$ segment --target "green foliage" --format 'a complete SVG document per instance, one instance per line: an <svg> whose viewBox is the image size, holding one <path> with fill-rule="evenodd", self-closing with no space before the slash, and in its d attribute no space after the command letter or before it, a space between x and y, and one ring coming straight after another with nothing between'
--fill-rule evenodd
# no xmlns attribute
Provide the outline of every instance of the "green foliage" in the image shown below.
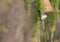
<svg viewBox="0 0 60 42"><path fill-rule="evenodd" d="M40 10L42 12L40 13L41 15L44 14L44 9L43 0L34 0L34 16L35 18L34 19L36 24L38 16L40 18L42 18L37 15L39 15L38 10Z"/></svg>
<svg viewBox="0 0 60 42"><path fill-rule="evenodd" d="M56 21L57 17L56 19L57 15L60 15L60 11L58 10L58 6L59 0L50 0L51 3L53 8L54 8L54 11L51 12L47 12L47 17L48 15L47 19L42 22L44 30L45 35L47 36L49 36L45 33L50 31L47 30L51 28L50 27L52 28L53 29L52 27L55 26ZM37 25L38 26L37 23L37 22L41 20L36 19L40 16L36 15L39 14L38 11L39 9L41 12L41 17L44 13L44 7L43 0L35 0L34 3L34 10L35 8L34 12L35 10L34 15L35 18L34 19L35 22L33 23L37 24L35 25L38 29ZM52 37L54 34L54 32L51 32L51 37L50 35L51 39L51 42L53 41L52 38L54 37ZM50 26L49 28L47 27L49 24ZM38 30L39 31L37 28L36 31ZM45 39L46 39L46 38L45 37ZM46 42L46 41L45 40L45 42Z"/></svg>
<svg viewBox="0 0 60 42"><path fill-rule="evenodd" d="M58 10L59 0L50 0L51 3L54 9L54 10Z"/></svg>
<svg viewBox="0 0 60 42"><path fill-rule="evenodd" d="M25 4L25 8L27 12L28 11L30 7L30 0L24 0Z"/></svg>
<svg viewBox="0 0 60 42"><path fill-rule="evenodd" d="M44 7L43 0L35 0L34 3L34 7L36 10L40 10L42 15L43 12L44 14Z"/></svg>
<svg viewBox="0 0 60 42"><path fill-rule="evenodd" d="M34 24L37 23L38 19L36 19L40 16L38 16L38 12L35 10L34 15Z"/></svg>
<svg viewBox="0 0 60 42"><path fill-rule="evenodd" d="M34 21L36 30L37 42L40 42L40 37L39 39L40 35L40 24L41 20L40 19L41 17L39 17L39 15L38 10L42 12L40 13L42 17L43 13L44 15L44 9L43 0L34 0L34 18L35 16Z"/></svg>
<svg viewBox="0 0 60 42"><path fill-rule="evenodd" d="M47 24L50 24L52 27L55 23L55 16L54 12L50 12L46 14L48 15L46 16L48 16L45 22L45 24L49 25Z"/></svg>
<svg viewBox="0 0 60 42"><path fill-rule="evenodd" d="M50 33L51 42L53 42L54 38L54 35L55 31L53 33L52 31L56 29L55 28L57 27L54 27L56 23L57 15L60 15L60 11L58 10L58 6L59 0L50 0L51 3L53 8L54 8L54 11L50 12L47 13L48 16L45 22L45 26L47 27L49 23L50 24L50 28L51 30L50 29L51 33L50 31L51 35ZM53 28L54 28L54 29L53 30ZM48 31L48 30L47 29L47 31Z"/></svg>
<svg viewBox="0 0 60 42"><path fill-rule="evenodd" d="M35 0L34 3L34 23L37 23L38 19L39 15L38 17L39 12L38 14L39 6L39 0Z"/></svg>

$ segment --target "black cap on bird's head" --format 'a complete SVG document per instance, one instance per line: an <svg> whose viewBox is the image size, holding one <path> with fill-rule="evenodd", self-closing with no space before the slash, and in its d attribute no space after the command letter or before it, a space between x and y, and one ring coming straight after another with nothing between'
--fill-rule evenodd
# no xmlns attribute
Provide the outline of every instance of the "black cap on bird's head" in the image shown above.
<svg viewBox="0 0 60 42"><path fill-rule="evenodd" d="M41 12L42 11L38 10L38 14L40 21L41 19Z"/></svg>

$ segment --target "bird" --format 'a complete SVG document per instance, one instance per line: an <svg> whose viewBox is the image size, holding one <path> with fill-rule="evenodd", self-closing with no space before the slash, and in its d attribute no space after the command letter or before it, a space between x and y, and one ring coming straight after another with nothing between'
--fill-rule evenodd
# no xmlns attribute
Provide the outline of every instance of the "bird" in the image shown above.
<svg viewBox="0 0 60 42"><path fill-rule="evenodd" d="M39 10L38 10L38 15L41 21L45 20L47 18L47 14L46 13L41 15L41 11Z"/></svg>

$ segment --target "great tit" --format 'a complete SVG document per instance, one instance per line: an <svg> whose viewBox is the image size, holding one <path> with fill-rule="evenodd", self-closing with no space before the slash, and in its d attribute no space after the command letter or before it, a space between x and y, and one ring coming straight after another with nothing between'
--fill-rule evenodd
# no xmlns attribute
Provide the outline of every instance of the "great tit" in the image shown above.
<svg viewBox="0 0 60 42"><path fill-rule="evenodd" d="M46 13L42 15L41 16L41 12L42 11L38 10L38 15L41 21L46 19L47 18L47 14Z"/></svg>

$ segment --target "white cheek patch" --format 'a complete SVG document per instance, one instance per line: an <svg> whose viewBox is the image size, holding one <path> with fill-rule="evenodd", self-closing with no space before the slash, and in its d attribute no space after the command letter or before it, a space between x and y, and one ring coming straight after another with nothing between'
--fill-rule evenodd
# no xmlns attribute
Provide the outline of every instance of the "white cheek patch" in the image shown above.
<svg viewBox="0 0 60 42"><path fill-rule="evenodd" d="M41 18L41 20L43 20L47 18L47 15L42 15Z"/></svg>

